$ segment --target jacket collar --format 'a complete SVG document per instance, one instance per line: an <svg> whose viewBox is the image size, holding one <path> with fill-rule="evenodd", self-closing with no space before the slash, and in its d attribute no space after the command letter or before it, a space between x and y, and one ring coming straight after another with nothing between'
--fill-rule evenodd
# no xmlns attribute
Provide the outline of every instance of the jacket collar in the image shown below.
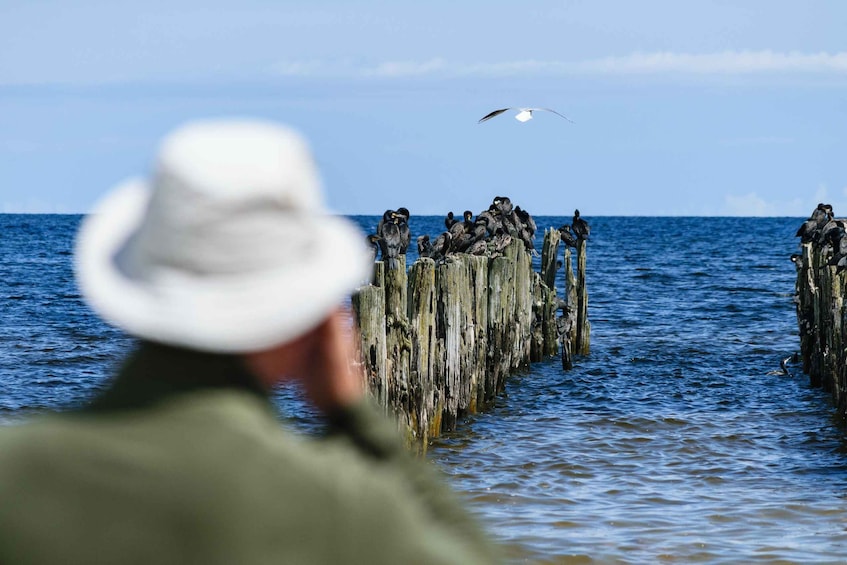
<svg viewBox="0 0 847 565"><path fill-rule="evenodd" d="M227 389L248 391L262 397L270 404L268 393L246 369L237 355L200 352L146 341L142 341L127 359L109 387L84 408L83 412L100 412L135 409L148 407L173 396L204 390Z"/></svg>

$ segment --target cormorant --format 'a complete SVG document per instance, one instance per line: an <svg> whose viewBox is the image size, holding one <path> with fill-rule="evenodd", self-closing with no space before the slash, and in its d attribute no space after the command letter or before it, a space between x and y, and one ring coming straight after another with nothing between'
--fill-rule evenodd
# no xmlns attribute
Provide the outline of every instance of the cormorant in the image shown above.
<svg viewBox="0 0 847 565"><path fill-rule="evenodd" d="M487 254L488 250L488 242L484 239L478 239L467 249L466 253L472 255L481 256Z"/></svg>
<svg viewBox="0 0 847 565"><path fill-rule="evenodd" d="M590 233L590 226L584 219L580 217L580 212L576 208L572 221L571 227L575 236L576 236L577 240L588 240Z"/></svg>
<svg viewBox="0 0 847 565"><path fill-rule="evenodd" d="M433 252L433 246L430 240L430 235L420 235L417 239L417 248L419 257L431 257Z"/></svg>
<svg viewBox="0 0 847 565"><path fill-rule="evenodd" d="M568 224L564 224L558 228L559 234L560 232L561 239L565 245L576 249L577 243L577 239L571 231L571 226Z"/></svg>
<svg viewBox="0 0 847 565"><path fill-rule="evenodd" d="M444 221L445 229L449 230L458 220L455 219L453 211L449 211Z"/></svg>
<svg viewBox="0 0 847 565"><path fill-rule="evenodd" d="M372 255L372 261L376 261L377 256L380 249L379 243L381 238L375 234L368 234L367 239Z"/></svg>
<svg viewBox="0 0 847 565"><path fill-rule="evenodd" d="M406 254L411 239L410 229L408 224L410 216L409 210L402 206L395 211L394 218L395 222L399 226L401 238L401 243L400 254Z"/></svg>
<svg viewBox="0 0 847 565"><path fill-rule="evenodd" d="M792 358L791 356L785 358L780 360L780 370L773 370L766 373L768 375L785 375L792 376L786 365Z"/></svg>
<svg viewBox="0 0 847 565"><path fill-rule="evenodd" d="M492 239L493 246L492 255L495 256L502 254L505 249L510 245L512 238L503 228L498 228Z"/></svg>
<svg viewBox="0 0 847 565"><path fill-rule="evenodd" d="M382 256L383 260L387 260L388 268L395 269L399 267L398 257L401 255L402 239L400 228L397 222L392 221L383 223L382 227L381 242Z"/></svg>
<svg viewBox="0 0 847 565"><path fill-rule="evenodd" d="M450 250L452 239L452 234L448 231L446 231L437 237L432 246L432 258L438 260L446 257Z"/></svg>
<svg viewBox="0 0 847 565"><path fill-rule="evenodd" d="M536 225L529 213L521 209L520 206L516 206L512 218L516 222L517 233L518 237L523 241L527 250L534 255L537 253L534 247L534 238Z"/></svg>
<svg viewBox="0 0 847 565"><path fill-rule="evenodd" d="M500 222L496 215L496 208L493 203L488 209L482 212L477 215L477 221L482 220L485 224L487 232L489 236L493 235L500 226Z"/></svg>
<svg viewBox="0 0 847 565"><path fill-rule="evenodd" d="M814 242L819 240L820 234L825 225L833 218L832 206L828 204L819 203L809 218L800 227L795 234L796 237L801 237L801 243Z"/></svg>

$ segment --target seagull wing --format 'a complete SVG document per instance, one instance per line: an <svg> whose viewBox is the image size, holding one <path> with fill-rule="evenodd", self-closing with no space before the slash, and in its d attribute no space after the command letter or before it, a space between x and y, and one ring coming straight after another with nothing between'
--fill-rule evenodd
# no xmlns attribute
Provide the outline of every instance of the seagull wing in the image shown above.
<svg viewBox="0 0 847 565"><path fill-rule="evenodd" d="M501 109L495 110L486 115L479 120L478 123L481 123L499 115L511 109L512 108L503 108Z"/></svg>
<svg viewBox="0 0 847 565"><path fill-rule="evenodd" d="M551 112L563 118L572 123L574 123L571 119L550 108L533 108L530 110L541 110Z"/></svg>

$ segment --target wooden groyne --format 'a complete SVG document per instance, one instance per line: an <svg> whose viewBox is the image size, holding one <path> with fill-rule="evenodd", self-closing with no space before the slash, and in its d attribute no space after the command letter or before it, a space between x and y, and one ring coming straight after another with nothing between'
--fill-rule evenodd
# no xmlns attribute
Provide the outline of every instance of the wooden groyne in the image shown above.
<svg viewBox="0 0 847 565"><path fill-rule="evenodd" d="M419 258L407 270L405 254L390 258L396 268L389 268L389 261L375 261L373 283L360 288L351 301L361 334L363 368L371 395L389 412L393 413L408 434L410 443L425 451L428 439L455 428L459 417L488 408L504 389L506 378L512 373L561 352L563 368L570 368L573 354L588 354L591 329L587 319L587 293L585 287L586 248L584 239L577 244L577 268L574 274L570 247L565 246L563 261L559 262L559 231L551 228L545 231L540 274L533 270L530 252L516 238L497 256L456 253L442 259ZM557 296L555 275L563 263L565 270L564 297Z"/></svg>
<svg viewBox="0 0 847 565"><path fill-rule="evenodd" d="M800 348L804 373L808 374L812 385L820 387L831 393L839 415L847 418L847 335L845 331L845 291L847 287L847 241L847 220L833 219L831 206L820 204L808 221L801 226L796 235L801 238L801 251L791 257L796 266L795 302L800 340Z"/></svg>

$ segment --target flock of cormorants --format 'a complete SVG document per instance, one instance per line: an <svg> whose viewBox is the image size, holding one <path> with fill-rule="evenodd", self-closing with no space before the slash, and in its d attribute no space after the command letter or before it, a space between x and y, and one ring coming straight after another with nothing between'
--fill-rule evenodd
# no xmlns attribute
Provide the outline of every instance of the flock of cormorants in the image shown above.
<svg viewBox="0 0 847 565"><path fill-rule="evenodd" d="M432 240L429 235L417 236L417 248L419 256L441 261L456 253L463 253L493 257L500 256L513 239L521 240L528 252L536 255L534 240L537 227L531 215L519 206L514 206L508 197L496 196L489 207L475 216L469 209L464 212L461 219L456 218L451 210L444 219L445 231ZM409 226L410 212L402 207L395 210L386 210L379 222L375 234L368 235L368 241L372 248L375 261L379 252L381 260L388 262L388 269L398 268L398 256L406 254L411 238ZM565 245L576 247L578 240L587 240L591 231L588 224L576 209L571 223L557 228Z"/></svg>
<svg viewBox="0 0 847 565"><path fill-rule="evenodd" d="M833 208L830 204L819 203L808 219L800 226L795 235L801 238L802 243L812 242L821 246L829 246L832 250L832 255L827 264L836 267L836 272L839 273L847 268L847 228L847 220L834 218ZM798 254L793 254L790 259L799 267L802 261L802 256Z"/></svg>

